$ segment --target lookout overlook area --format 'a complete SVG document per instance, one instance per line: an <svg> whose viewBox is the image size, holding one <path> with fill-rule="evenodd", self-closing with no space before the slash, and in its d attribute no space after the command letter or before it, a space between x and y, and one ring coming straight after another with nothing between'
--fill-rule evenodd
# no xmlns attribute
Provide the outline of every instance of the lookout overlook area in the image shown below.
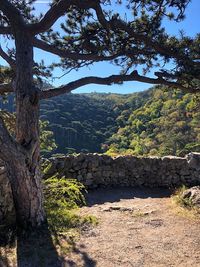
<svg viewBox="0 0 200 267"><path fill-rule="evenodd" d="M72 227L55 235L50 233L46 230L26 236L22 235L18 240L17 247L13 244L12 233L8 243L1 248L1 266L40 266L65 267L86 266L91 267L108 265L112 267L119 266L127 267L148 266L200 266L200 240L199 231L200 215L198 210L190 210L178 204L177 199L182 197L180 192L175 196L175 189L183 184L190 186L199 184L200 178L199 169L200 153L191 153L184 158L170 156L162 158L155 157L149 158L139 158L131 156L124 156L113 158L105 155L91 154L85 154L57 157L53 157L45 161L43 179L48 181L49 177L70 177L84 184L87 189L85 205L75 212L80 216L88 216L89 221L80 226L78 230ZM7 176L2 166L0 176L2 186L1 193L1 214L12 219L14 215L14 206L10 192ZM200 203L200 187L196 186L196 197L197 208ZM59 189L63 190L64 183Z"/></svg>
<svg viewBox="0 0 200 267"><path fill-rule="evenodd" d="M95 214L99 220L99 225L93 229L85 229L73 252L66 258L67 266L112 266L110 267L120 266L129 267L146 266L182 266L187 267L191 265L200 266L200 252L199 221L185 216L175 209L169 198L170 192L166 190L144 189L117 188L113 189L98 189L88 194L88 207L82 208L81 212Z"/></svg>
<svg viewBox="0 0 200 267"><path fill-rule="evenodd" d="M0 267L200 267L200 39L199 0L84 0L0 0Z"/></svg>
<svg viewBox="0 0 200 267"><path fill-rule="evenodd" d="M170 197L172 191L164 189L157 189L117 187L118 188L107 188L95 189L88 191L87 198L87 205L79 210L79 213L85 216L86 214L95 216L98 220L98 224L94 226L85 225L74 237L74 233L63 233L57 236L60 243L57 247L61 246L63 251L59 251L60 257L54 247L52 240L47 233L38 234L19 239L17 249L8 247L5 250L1 249L1 266L29 266L76 267L80 266L95 267L106 266L115 267L119 266L128 267L134 267L181 266L185 267L192 266L200 266L200 244L199 227L200 219L181 208L175 205Z"/></svg>

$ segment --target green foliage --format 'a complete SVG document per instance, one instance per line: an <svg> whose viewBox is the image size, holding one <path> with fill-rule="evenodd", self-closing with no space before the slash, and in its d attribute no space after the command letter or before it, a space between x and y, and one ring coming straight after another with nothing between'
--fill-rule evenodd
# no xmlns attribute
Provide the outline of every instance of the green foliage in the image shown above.
<svg viewBox="0 0 200 267"><path fill-rule="evenodd" d="M55 176L44 181L45 188L44 190L46 199L48 200L46 203L46 207L50 209L62 208L73 209L85 204L85 200L84 196L82 192L84 190L84 186L80 183L78 182L74 179L66 179L65 177L59 178Z"/></svg>
<svg viewBox="0 0 200 267"><path fill-rule="evenodd" d="M49 123L48 121L41 121L40 119L39 123L40 129L40 147L42 156L48 156L50 152L53 152L57 147L54 137L54 133L50 130ZM9 112L6 110L2 110L0 107L0 115L4 122L9 132L12 136L15 136L16 130L16 118L15 113Z"/></svg>
<svg viewBox="0 0 200 267"><path fill-rule="evenodd" d="M1 66L0 64L0 83L3 83L10 82L10 81L14 76L14 74L13 69L12 71L9 67Z"/></svg>
<svg viewBox="0 0 200 267"><path fill-rule="evenodd" d="M156 155L159 156L172 155L183 156L192 151L200 152L200 126L199 122L200 118L200 107L199 96L195 96L191 94L184 94L183 92L170 90L163 87L158 86L148 91L149 95L144 99L140 106L131 110L127 119L124 115L124 119L120 114L120 120L124 122L124 127L120 127L122 122L118 123L119 127L118 130L109 140L110 145L107 154L113 155L113 148L115 153L122 154L130 154L138 156L148 155L152 156Z"/></svg>
<svg viewBox="0 0 200 267"><path fill-rule="evenodd" d="M113 94L98 94L95 93L91 94L70 94L43 101L41 103L41 120L48 120L50 129L54 132L55 140L59 147L53 153L58 153L69 154L82 152L86 153L91 152L102 152L102 144L106 144L107 139L116 131L115 121L121 110L120 108L126 100L126 95L124 96Z"/></svg>
<svg viewBox="0 0 200 267"><path fill-rule="evenodd" d="M51 152L54 151L57 147L56 142L55 144L54 134L49 128L49 122L47 121L41 121L40 119L40 144L41 154L44 156L48 155L50 151Z"/></svg>
<svg viewBox="0 0 200 267"><path fill-rule="evenodd" d="M77 208L81 206L86 204L85 199L83 192L85 190L84 186L80 183L73 179L66 179L65 177L59 178L55 176L44 181L45 210L47 215L48 224L52 230L60 231L64 231L70 228L76 228L86 224L95 225L98 223L97 219L93 216L86 216L80 217L82 216L76 214Z"/></svg>
<svg viewBox="0 0 200 267"><path fill-rule="evenodd" d="M43 155L47 156L59 154L72 154L81 152L86 153L91 152L106 153L112 156L120 154L129 154L139 156L162 156L171 154L181 156L193 151L200 152L200 106L199 95L186 94L182 92L169 89L159 86L153 88L143 92L126 95L110 94L70 94L42 101L41 106L41 120L48 120L49 124L45 122L41 123L42 131L41 141L45 145L41 147ZM3 106L9 110L11 105L11 100L8 98L8 103ZM52 131L56 140L53 139ZM54 147L56 142L57 148Z"/></svg>
<svg viewBox="0 0 200 267"><path fill-rule="evenodd" d="M1 110L0 108L0 116L3 120L5 124L7 129L13 137L15 134L15 129L16 121L15 114L12 113L5 110Z"/></svg>

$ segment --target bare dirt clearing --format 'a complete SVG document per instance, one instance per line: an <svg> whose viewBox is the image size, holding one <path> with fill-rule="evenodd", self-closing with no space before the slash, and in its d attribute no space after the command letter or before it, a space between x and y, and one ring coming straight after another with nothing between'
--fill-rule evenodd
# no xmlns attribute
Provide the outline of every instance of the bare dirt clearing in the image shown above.
<svg viewBox="0 0 200 267"><path fill-rule="evenodd" d="M63 266L68 267L105 267L167 267L177 266L184 267L188 267L192 266L196 267L200 266L200 221L177 214L171 203L171 199L169 198L170 192L165 190L116 188L112 189L100 189L92 191L88 194L88 207L83 207L80 212L84 214L94 214L99 220L99 225L92 229L85 229L81 235L79 242L77 243L73 252L65 258L65 262Z"/></svg>
<svg viewBox="0 0 200 267"><path fill-rule="evenodd" d="M98 218L99 224L93 227L85 225L81 231L79 236L77 228L76 230L75 239L65 234L57 236L49 233L48 229L42 231L30 233L26 236L22 235L17 237L17 241L12 242L12 246L0 248L0 267L173 267L200 267L200 217L193 217L191 212L187 213L176 206L172 204L169 191L161 189L114 188L110 189L102 188L97 190L90 191L87 197L88 206L81 208L79 212L83 215L94 215ZM60 246L55 246L55 238L58 238ZM69 247L73 250L69 254Z"/></svg>

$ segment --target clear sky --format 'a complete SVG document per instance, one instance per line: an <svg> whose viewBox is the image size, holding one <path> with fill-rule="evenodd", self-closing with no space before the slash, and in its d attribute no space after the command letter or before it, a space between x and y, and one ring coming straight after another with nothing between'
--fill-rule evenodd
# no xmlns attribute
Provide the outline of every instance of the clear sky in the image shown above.
<svg viewBox="0 0 200 267"><path fill-rule="evenodd" d="M186 18L182 23L177 23L169 21L165 21L164 25L168 33L175 35L179 34L179 30L183 30L189 36L193 36L200 31L200 0L192 0L188 6L186 12ZM101 63L103 62L93 65L88 68L83 68L77 72L74 71L60 79L56 79L52 82L56 86L61 85L80 78L86 76L91 76L91 75L104 77L109 75L118 73L118 69L112 65L108 63ZM143 83L135 82L127 82L122 85L102 86L104 85L88 85L74 91L74 93L102 92L123 93L125 94L144 90L150 88L152 85ZM49 53L44 52L38 49L35 49L35 59L39 61L43 59L47 65L58 60L57 57ZM44 0L40 0L35 4L36 9L38 13L47 11L48 8L46 3L49 1ZM55 77L61 76L64 73L58 69L53 72ZM0 64L5 65L4 61L0 59ZM0 39L1 44L3 39Z"/></svg>

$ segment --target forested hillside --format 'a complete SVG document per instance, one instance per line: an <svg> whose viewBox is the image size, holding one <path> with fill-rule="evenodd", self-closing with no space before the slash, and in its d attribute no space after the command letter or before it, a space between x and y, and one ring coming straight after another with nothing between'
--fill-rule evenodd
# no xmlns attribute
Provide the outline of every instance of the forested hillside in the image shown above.
<svg viewBox="0 0 200 267"><path fill-rule="evenodd" d="M115 121L120 114L120 110L117 106L123 105L127 97L126 95L122 96L113 94L97 94L70 94L66 95L43 101L41 104L41 120L49 120L51 129L53 130L56 142L58 145L58 149L53 153L91 152L102 152L101 148L106 141L119 129Z"/></svg>
<svg viewBox="0 0 200 267"><path fill-rule="evenodd" d="M117 131L109 140L110 147L109 148L108 154L117 154L150 155L156 155L160 156L169 155L175 155L182 156L191 151L200 151L200 100L199 95L184 94L183 92L169 90L157 86L143 94L149 93L148 97L144 99L142 104L139 108L125 109L123 111L117 119L118 126L120 126ZM136 98L142 99L140 93Z"/></svg>
<svg viewBox="0 0 200 267"><path fill-rule="evenodd" d="M41 120L49 120L49 129L53 131L57 147L52 153L94 152L104 153L105 152L112 155L121 154L146 155L156 155L160 156L167 155L184 155L191 151L200 151L200 101L197 95L186 94L180 91L167 90L163 87L158 86L143 92L126 95L112 94L100 94L96 93L86 94L69 94L46 100L41 102ZM11 110L12 98L7 98L7 104L1 102L0 108Z"/></svg>

